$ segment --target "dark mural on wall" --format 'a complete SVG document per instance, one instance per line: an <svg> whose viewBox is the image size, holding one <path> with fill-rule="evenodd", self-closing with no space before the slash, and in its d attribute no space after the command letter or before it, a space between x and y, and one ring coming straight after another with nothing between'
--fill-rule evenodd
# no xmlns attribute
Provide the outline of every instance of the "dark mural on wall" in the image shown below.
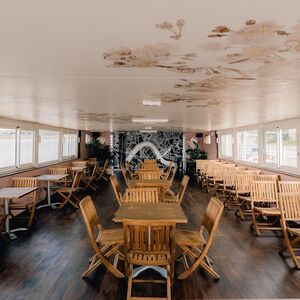
<svg viewBox="0 0 300 300"><path fill-rule="evenodd" d="M183 132L166 132L146 133L142 133L138 131L134 131L132 132L115 132L113 135L114 168L125 162L125 159L128 160L133 168L137 168L137 165L146 158L155 158L159 160L163 166L167 166L171 160L180 165L182 164L183 156Z"/></svg>

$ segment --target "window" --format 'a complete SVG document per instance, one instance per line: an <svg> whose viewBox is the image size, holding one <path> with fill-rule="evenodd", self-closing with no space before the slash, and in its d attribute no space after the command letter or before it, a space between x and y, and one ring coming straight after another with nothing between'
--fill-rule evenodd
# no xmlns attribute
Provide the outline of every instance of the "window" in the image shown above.
<svg viewBox="0 0 300 300"><path fill-rule="evenodd" d="M224 134L220 136L220 155L223 157L233 157L232 140L232 134Z"/></svg>
<svg viewBox="0 0 300 300"><path fill-rule="evenodd" d="M237 160L244 161L252 163L258 163L258 130L250 130L246 131L243 131L237 132Z"/></svg>
<svg viewBox="0 0 300 300"><path fill-rule="evenodd" d="M281 129L280 132L280 165L283 166L297 168L297 132L296 128L293 128L289 129Z"/></svg>
<svg viewBox="0 0 300 300"><path fill-rule="evenodd" d="M264 162L268 164L273 164L277 165L278 163L278 144L277 129L267 129L263 131L264 147Z"/></svg>
<svg viewBox="0 0 300 300"><path fill-rule="evenodd" d="M24 165L33 164L34 160L33 153L34 155L34 131L32 130L25 130L21 129L20 132L20 166Z"/></svg>
<svg viewBox="0 0 300 300"><path fill-rule="evenodd" d="M90 134L85 134L85 144L90 144L91 142L91 138Z"/></svg>
<svg viewBox="0 0 300 300"><path fill-rule="evenodd" d="M77 136L76 134L68 133L64 133L63 136L63 157L65 158L75 156L77 155Z"/></svg>
<svg viewBox="0 0 300 300"><path fill-rule="evenodd" d="M0 128L0 168L14 168L16 165L16 128L8 129L10 128Z"/></svg>
<svg viewBox="0 0 300 300"><path fill-rule="evenodd" d="M59 158L59 148L60 134L58 131L42 130L40 128L39 133L38 162L41 163L49 162L58 160Z"/></svg>

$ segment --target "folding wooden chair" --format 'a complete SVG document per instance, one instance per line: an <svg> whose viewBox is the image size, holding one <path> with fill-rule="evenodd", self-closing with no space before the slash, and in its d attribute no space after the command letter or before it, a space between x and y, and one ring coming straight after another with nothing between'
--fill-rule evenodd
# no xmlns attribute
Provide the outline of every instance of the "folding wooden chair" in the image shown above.
<svg viewBox="0 0 300 300"><path fill-rule="evenodd" d="M87 165L88 161L73 161L72 164L73 167L87 167Z"/></svg>
<svg viewBox="0 0 300 300"><path fill-rule="evenodd" d="M122 165L121 166L121 171L125 181L127 187L130 187L130 181L132 180L130 180L127 172L125 167Z"/></svg>
<svg viewBox="0 0 300 300"><path fill-rule="evenodd" d="M125 161L125 164L126 170L129 174L132 179L138 179L138 174L133 171L131 167L129 162L127 161Z"/></svg>
<svg viewBox="0 0 300 300"><path fill-rule="evenodd" d="M157 160L155 159L144 159L143 163L146 164L157 164Z"/></svg>
<svg viewBox="0 0 300 300"><path fill-rule="evenodd" d="M97 185L95 184L96 172L98 165L98 163L96 163L93 167L92 171L90 175L85 174L82 176L82 180L85 185L83 188L83 190L87 190L90 187L92 190L97 191L98 189Z"/></svg>
<svg viewBox="0 0 300 300"><path fill-rule="evenodd" d="M123 259L124 255L118 249L124 244L123 239L123 229L103 229L99 219L93 202L91 196L86 196L79 204L85 223L89 238L95 253L89 260L89 266L87 270L86 269L82 275L82 278L86 278L89 274L102 264L114 275L118 278L123 278L124 274L117 268L119 259ZM112 264L109 260L114 254L114 259Z"/></svg>
<svg viewBox="0 0 300 300"><path fill-rule="evenodd" d="M279 192L282 193L300 193L300 181L280 181L278 182L279 188Z"/></svg>
<svg viewBox="0 0 300 300"><path fill-rule="evenodd" d="M126 202L133 203L131 202L142 203L159 203L159 188L153 187L143 187L139 188L127 188L124 195L122 199L122 203Z"/></svg>
<svg viewBox="0 0 300 300"><path fill-rule="evenodd" d="M112 175L110 178L111 183L115 194L116 199L120 207L121 203L123 196L121 192L119 183L115 175Z"/></svg>
<svg viewBox="0 0 300 300"><path fill-rule="evenodd" d="M280 181L280 176L278 175L267 175L263 174L265 175L258 175L256 179L256 180L261 181L273 181L277 182Z"/></svg>
<svg viewBox="0 0 300 300"><path fill-rule="evenodd" d="M212 197L208 205L205 213L203 219L199 232L195 231L176 229L175 237L175 241L176 245L180 247L183 252L182 258L185 269L178 277L178 279L185 279L195 271L198 267L202 267L211 275L216 279L220 278L219 274L212 268L211 262L207 255L210 248L214 239L217 229L224 207L223 203L215 197ZM187 258L187 256L191 257L194 261L190 267ZM208 235L207 241L204 237L205 230Z"/></svg>
<svg viewBox="0 0 300 300"><path fill-rule="evenodd" d="M57 190L57 193L64 199L59 208L63 208L67 203L70 203L73 207L77 208L79 207L78 205L80 201L80 200L76 195L77 192L81 181L82 173L83 172L76 172L74 176L73 182L71 187L63 187Z"/></svg>
<svg viewBox="0 0 300 300"><path fill-rule="evenodd" d="M253 181L251 185L251 201L252 217L252 221L251 228L254 228L257 235L260 235L260 230L282 230L282 228L277 225L280 215L280 211L279 207L278 198L277 181ZM276 219L273 221L269 220L271 219Z"/></svg>
<svg viewBox="0 0 300 300"><path fill-rule="evenodd" d="M28 195L20 199L11 201L9 205L10 213L10 215L14 218L19 218L19 219L23 218L28 219L27 226L27 227L31 227L34 220L35 213L36 207L36 190ZM13 178L12 181L12 186L21 188L28 187L36 187L38 186L37 179L33 177L21 177L17 178ZM14 210L26 210L29 215L29 217L17 216L15 216L10 212Z"/></svg>
<svg viewBox="0 0 300 300"><path fill-rule="evenodd" d="M98 181L101 179L105 179L103 180L108 181L108 178L106 174L107 169L109 164L109 160L107 159L106 159L103 166L101 168L98 164L97 166L95 180Z"/></svg>
<svg viewBox="0 0 300 300"><path fill-rule="evenodd" d="M167 169L165 173L164 171L161 176L163 179L168 179L171 173L171 171L173 167L174 164L176 164L172 161L171 160Z"/></svg>
<svg viewBox="0 0 300 300"><path fill-rule="evenodd" d="M300 193L279 193L279 200L281 215L281 222L285 243L286 247L278 252L282 255L287 249L290 254L292 260L297 268L300 269L300 254L299 256L300 248L300 228L292 225L300 222Z"/></svg>
<svg viewBox="0 0 300 300"><path fill-rule="evenodd" d="M176 166L172 168L169 176L167 180L168 180L169 184L169 189L168 187L166 192L173 195L175 194L172 189L172 187L175 177L177 170L177 166Z"/></svg>
<svg viewBox="0 0 300 300"><path fill-rule="evenodd" d="M156 164L152 164L148 163L150 164L142 164L141 166L141 170L157 171L159 170L159 166Z"/></svg>
<svg viewBox="0 0 300 300"><path fill-rule="evenodd" d="M180 187L179 192L176 196L176 194L165 194L164 197L164 201L166 202L175 203L173 202L180 204L182 203L186 190L190 177L187 175L185 175L182 180L180 184Z"/></svg>
<svg viewBox="0 0 300 300"><path fill-rule="evenodd" d="M173 269L175 246L174 248L175 223L171 222L138 221L137 221L126 220L124 223L124 238L125 260L125 268L128 279L127 300L134 299L157 299L159 298L139 297L132 297L132 283L151 283L166 284L167 290L167 297L158 299L164 299L171 300L171 288L173 276ZM158 270L161 274L164 272L166 276L166 280L157 280L135 279L140 273L141 267L148 267ZM134 266L140 266L134 270Z"/></svg>
<svg viewBox="0 0 300 300"><path fill-rule="evenodd" d="M64 175L68 174L68 168L66 167L56 167L54 168L49 168L49 172L50 174L59 175ZM54 187L52 185L52 188L56 188L58 187L65 186L66 188L67 184L67 177L63 178L65 179L54 181L56 184L56 186Z"/></svg>
<svg viewBox="0 0 300 300"><path fill-rule="evenodd" d="M144 171L140 170L139 173L139 180L159 180L161 175L160 171Z"/></svg>

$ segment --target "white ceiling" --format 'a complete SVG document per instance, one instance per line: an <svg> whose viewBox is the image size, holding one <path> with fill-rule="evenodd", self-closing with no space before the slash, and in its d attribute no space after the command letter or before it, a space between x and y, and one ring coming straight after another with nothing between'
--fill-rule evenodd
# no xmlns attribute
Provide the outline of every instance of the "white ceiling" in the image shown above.
<svg viewBox="0 0 300 300"><path fill-rule="evenodd" d="M216 0L154 0L110 1L88 0L0 0L1 7L0 12L0 116L72 128L100 131L143 129L141 125L132 124L131 117L167 118L171 121L163 129L197 131L227 128L296 117L300 116L300 27L299 18L300 2L296 0L253 0L249 1L233 0L222 1ZM142 107L142 98L162 98L162 106L158 108ZM212 31L216 26L227 26L219 29Z"/></svg>

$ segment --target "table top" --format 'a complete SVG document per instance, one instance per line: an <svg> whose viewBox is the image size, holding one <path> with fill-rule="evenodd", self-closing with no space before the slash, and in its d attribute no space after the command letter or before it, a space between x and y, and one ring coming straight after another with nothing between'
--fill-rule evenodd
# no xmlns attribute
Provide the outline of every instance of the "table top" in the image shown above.
<svg viewBox="0 0 300 300"><path fill-rule="evenodd" d="M150 203L146 204L136 203L125 203L120 206L113 219L114 222L122 222L125 220L137 220L166 221L173 221L177 223L187 223L188 221L180 205L173 203Z"/></svg>
<svg viewBox="0 0 300 300"><path fill-rule="evenodd" d="M37 190L39 188L37 187L32 187L25 188L27 187L22 188L16 187L9 187L7 188L0 188L0 199L15 199L20 198Z"/></svg>
<svg viewBox="0 0 300 300"><path fill-rule="evenodd" d="M46 175L41 175L37 177L36 176L37 180L42 181L55 181L63 179L69 176L67 175L69 174L44 174Z"/></svg>

